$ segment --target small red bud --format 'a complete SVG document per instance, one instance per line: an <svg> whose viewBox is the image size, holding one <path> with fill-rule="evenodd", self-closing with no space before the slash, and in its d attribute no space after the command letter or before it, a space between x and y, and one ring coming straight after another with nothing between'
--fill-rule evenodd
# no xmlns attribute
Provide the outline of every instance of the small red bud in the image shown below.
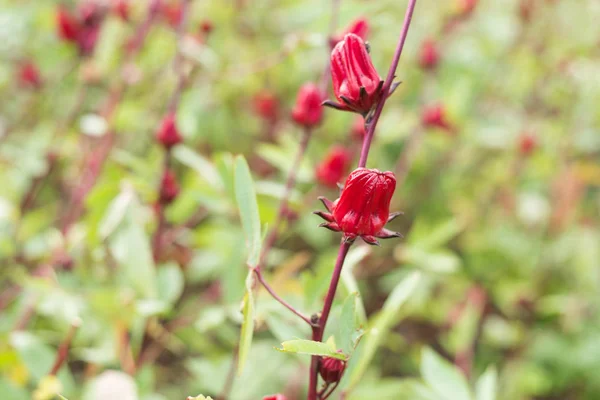
<svg viewBox="0 0 600 400"><path fill-rule="evenodd" d="M519 6L519 13L520 17L523 22L527 22L530 21L534 10L534 0L521 0Z"/></svg>
<svg viewBox="0 0 600 400"><path fill-rule="evenodd" d="M63 6L60 6L56 13L57 33L60 38L65 41L73 42L77 41L79 34L80 28L79 23L75 17Z"/></svg>
<svg viewBox="0 0 600 400"><path fill-rule="evenodd" d="M351 159L352 157L350 152L346 149L340 146L335 146L329 150L325 158L321 163L317 165L316 172L317 180L322 184L329 187L335 188L340 181L342 180L350 166Z"/></svg>
<svg viewBox="0 0 600 400"><path fill-rule="evenodd" d="M330 357L323 357L320 363L319 370L320 375L325 382L329 383L333 383L337 382L341 379L343 372L345 368L345 362L339 359Z"/></svg>
<svg viewBox="0 0 600 400"><path fill-rule="evenodd" d="M436 43L431 40L426 40L422 45L420 51L419 60L421 68L426 69L432 69L436 67L439 61L439 54Z"/></svg>
<svg viewBox="0 0 600 400"><path fill-rule="evenodd" d="M168 149L178 144L183 140L180 134L176 125L176 117L175 113L169 113L164 117L162 121L159 129L156 134L156 140Z"/></svg>
<svg viewBox="0 0 600 400"><path fill-rule="evenodd" d="M208 35L213 31L214 27L212 21L208 20L203 20L200 25L200 29L201 31L204 35Z"/></svg>
<svg viewBox="0 0 600 400"><path fill-rule="evenodd" d="M365 123L364 118L361 116L357 116L354 121L352 127L352 136L355 140L359 141L363 141L366 134Z"/></svg>
<svg viewBox="0 0 600 400"><path fill-rule="evenodd" d="M123 21L128 22L130 17L130 13L129 4L127 0L113 0L113 12L123 20Z"/></svg>
<svg viewBox="0 0 600 400"><path fill-rule="evenodd" d="M42 81L38 67L33 62L29 61L24 61L19 65L18 70L18 81L20 86L24 88L39 89L42 85Z"/></svg>
<svg viewBox="0 0 600 400"><path fill-rule="evenodd" d="M324 97L318 86L313 83L307 83L301 87L297 97L295 106L292 112L292 119L298 124L307 128L312 128L320 124L323 113L322 104Z"/></svg>
<svg viewBox="0 0 600 400"><path fill-rule="evenodd" d="M175 174L170 170L166 170L163 175L161 181L159 200L160 204L169 204L174 201L177 197L179 193L179 185L176 178Z"/></svg>
<svg viewBox="0 0 600 400"><path fill-rule="evenodd" d="M453 131L453 127L449 122L447 118L445 107L441 104L438 104L425 107L422 113L422 124L427 128L438 128L449 132Z"/></svg>
<svg viewBox="0 0 600 400"><path fill-rule="evenodd" d="M521 135L519 139L519 151L523 156L527 156L531 155L536 148L538 143L537 138L534 134L526 132Z"/></svg>
<svg viewBox="0 0 600 400"><path fill-rule="evenodd" d="M330 44L332 48L339 42L344 39L345 34L354 34L360 37L364 41L365 41L369 32L370 28L367 18L359 18L351 22L351 23L341 35L335 36L331 40Z"/></svg>
<svg viewBox="0 0 600 400"><path fill-rule="evenodd" d="M263 90L254 96L253 101L253 108L256 114L268 121L272 122L278 120L279 110L279 102L276 96L271 92L267 90Z"/></svg>
<svg viewBox="0 0 600 400"><path fill-rule="evenodd" d="M363 40L355 34L349 34L336 45L331 54L331 70L334 93L339 103L328 102L325 104L340 110L356 112L365 116L376 105L381 96L383 81L373 65Z"/></svg>
<svg viewBox="0 0 600 400"><path fill-rule="evenodd" d="M458 14L465 17L471 14L474 10L477 5L478 1L479 0L458 0Z"/></svg>
<svg viewBox="0 0 600 400"><path fill-rule="evenodd" d="M275 395L271 395L265 396L264 395L263 400L287 400L287 399L284 395L280 394L273 394Z"/></svg>
<svg viewBox="0 0 600 400"><path fill-rule="evenodd" d="M177 1L178 2L163 3L162 5L161 12L163 16L169 24L174 28L178 27L180 23L183 16L183 8L181 2Z"/></svg>

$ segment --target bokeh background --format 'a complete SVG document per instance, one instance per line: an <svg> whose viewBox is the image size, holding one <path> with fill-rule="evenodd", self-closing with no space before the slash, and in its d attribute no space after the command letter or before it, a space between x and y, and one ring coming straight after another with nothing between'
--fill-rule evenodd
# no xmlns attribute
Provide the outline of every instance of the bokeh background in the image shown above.
<svg viewBox="0 0 600 400"><path fill-rule="evenodd" d="M0 0L0 397L5 400L52 399L57 392L70 399L180 399L199 394L236 400L257 399L277 391L292 399L305 398L309 357L275 350L285 340L310 337L309 329L263 291L256 288L255 333L245 368L225 393L239 339L246 274L246 249L233 182L235 155L243 153L253 173L262 226L272 225L302 132L289 117L298 89L306 81L320 81L328 60L332 2L320 0L192 0L185 14L185 28L178 33L178 1L164 0L155 17L149 20L150 1L128 1L125 16L120 2L98 2L97 41L86 54L56 33L59 4L75 15L89 5L74 1ZM358 291L357 317L366 333L349 363L343 386L347 399L474 400L567 400L600 398L600 297L600 3L596 0L419 0L396 77L403 82L385 106L367 166L396 172L398 183L391 209L405 211L390 227L404 233L405 239L385 241L380 248L357 243L351 252L329 326L334 336L345 297ZM342 146L355 164L359 148L354 115L327 109L322 126L314 132L300 167L281 235L269 257L265 277L279 293L302 311L317 312L327 288L337 250L339 235L318 227L319 194L335 199L338 190L321 182L314 172L334 146ZM368 21L371 55L380 75L386 76L408 2L341 0L336 35L359 17ZM184 141L173 149L171 164L180 192L159 223L157 204L165 153L153 137L183 82L175 117ZM67 356L55 379L48 376L69 331L74 333ZM152 257L159 224L164 240L160 257ZM405 300L400 291L408 276L416 286Z"/></svg>

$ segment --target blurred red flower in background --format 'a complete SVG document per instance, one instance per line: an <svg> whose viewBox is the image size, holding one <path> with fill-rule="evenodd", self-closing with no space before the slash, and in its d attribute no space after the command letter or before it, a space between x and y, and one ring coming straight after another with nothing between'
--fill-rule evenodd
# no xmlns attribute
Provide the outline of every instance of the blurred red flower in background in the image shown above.
<svg viewBox="0 0 600 400"><path fill-rule="evenodd" d="M334 146L329 151L323 161L317 165L316 172L316 176L318 181L325 186L334 187L342 180L350 166L352 156L350 151L341 146Z"/></svg>

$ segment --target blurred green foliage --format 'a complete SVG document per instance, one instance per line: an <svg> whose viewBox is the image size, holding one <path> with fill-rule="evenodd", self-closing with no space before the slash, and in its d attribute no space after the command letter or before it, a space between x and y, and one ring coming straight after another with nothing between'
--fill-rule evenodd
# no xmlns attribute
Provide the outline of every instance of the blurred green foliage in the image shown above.
<svg viewBox="0 0 600 400"><path fill-rule="evenodd" d="M173 62L178 48L176 31L161 17L153 22L139 54L127 65L125 46L146 17L148 2L132 0L128 23L109 11L103 23L94 55L83 60L72 45L59 40L55 32L56 1L0 0L0 271L0 391L3 400L50 399L57 392L70 399L182 399L197 393L219 398L235 365L236 348L245 362L233 382L230 400L249 400L280 391L292 399L305 398L310 356L276 350L311 354L341 348L350 359L340 389L349 399L434 400L599 399L600 385L595 374L600 368L600 107L600 3L596 0L480 0L470 16L456 17L460 1L419 0L397 75L403 82L384 109L367 166L396 172L399 183L391 208L405 211L391 226L407 236L372 248L358 242L349 253L325 338L333 337L336 347L298 341L311 338L309 328L248 279L247 259L259 256L261 237L273 224L302 131L287 118L298 89L305 81L318 81L328 61L331 3L319 0L191 1L185 38L180 45L187 80L176 117L186 143L173 149L172 165L182 190L166 211L168 241L162 259L153 258L153 240L158 224L155 209L164 156L153 137L179 79ZM295 218L288 220L267 262L266 279L286 300L309 315L320 309L334 265L338 235L317 227L318 195L335 196L335 192L316 183L313 170L331 145L341 143L357 154L361 145L350 138L353 115L327 109L324 124L314 132L289 201ZM364 15L372 26L369 38L374 65L385 76L399 32L407 1L341 0L339 32L350 20ZM73 194L85 181L95 155L100 154L110 131L115 138L70 230L60 229L67 215L74 212ZM421 110L430 104L444 104L455 133L421 126ZM256 114L253 104L256 95L267 90L278 98L280 111L275 127ZM22 60L31 60L39 69L43 83L39 90L23 87L17 73ZM432 72L419 67L419 51L426 38L438 43L440 63ZM56 380L49 375L61 344L76 321L81 321ZM102 112L124 76L128 84L110 119ZM532 152L522 152L523 134L536 138ZM213 31L203 38L198 27L208 19ZM239 344L244 308L246 340ZM521 3L532 5L527 15Z"/></svg>

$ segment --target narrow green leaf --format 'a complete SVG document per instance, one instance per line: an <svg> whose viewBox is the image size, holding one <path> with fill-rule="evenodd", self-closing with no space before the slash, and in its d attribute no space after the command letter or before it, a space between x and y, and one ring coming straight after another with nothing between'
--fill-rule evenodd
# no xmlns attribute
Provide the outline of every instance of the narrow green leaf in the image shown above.
<svg viewBox="0 0 600 400"><path fill-rule="evenodd" d="M361 347L360 358L356 360L350 375L348 389L349 392L355 385L359 383L382 341L384 340L393 324L398 323L401 318L400 310L402 306L408 299L417 287L421 278L420 272L414 272L398 284L392 292L384 304L383 308L370 325L364 340L365 344Z"/></svg>
<svg viewBox="0 0 600 400"><path fill-rule="evenodd" d="M421 370L422 377L425 381L437 394L442 400L471 400L472 398L468 384L463 374L454 366L445 360L429 348L425 348L422 353Z"/></svg>
<svg viewBox="0 0 600 400"><path fill-rule="evenodd" d="M178 300L182 293L184 288L184 277L183 273L178 265L174 263L170 263L163 266L158 269L158 279L157 277L158 295L159 299L169 304L173 304Z"/></svg>
<svg viewBox="0 0 600 400"><path fill-rule="evenodd" d="M497 394L497 372L495 366L489 366L486 370L479 378L476 384L476 400L496 400Z"/></svg>
<svg viewBox="0 0 600 400"><path fill-rule="evenodd" d="M353 335L357 330L356 301L357 303L358 293L351 293L344 302L341 313L339 324L339 331L340 349L347 354L351 354L353 350Z"/></svg>
<svg viewBox="0 0 600 400"><path fill-rule="evenodd" d="M183 164L194 170L196 172L214 188L222 189L224 186L217 168L207 159L192 149L184 145L175 146L172 151L175 158Z"/></svg>
<svg viewBox="0 0 600 400"><path fill-rule="evenodd" d="M366 312L359 290L357 281L353 274L353 270L356 265L370 253L370 248L364 246L360 247L356 247L351 249L345 261L341 276L342 283L349 294L353 293L357 293L356 304L356 309L358 321L360 323L366 323L367 318L366 316Z"/></svg>
<svg viewBox="0 0 600 400"><path fill-rule="evenodd" d="M252 271L249 271L246 281L246 293L243 302L243 320L241 330L238 355L238 363L237 370L238 376L242 374L244 366L247 360L252 341L254 329L254 299L252 290L254 275Z"/></svg>
<svg viewBox="0 0 600 400"><path fill-rule="evenodd" d="M254 266L258 263L261 247L261 229L260 218L253 181L246 161L243 156L237 156L235 162L235 191L236 199L244 232L245 233L248 250L248 266Z"/></svg>
<svg viewBox="0 0 600 400"><path fill-rule="evenodd" d="M282 348L277 350L285 352L313 355L324 356L335 358L342 360L347 360L347 356L345 354L337 352L335 346L330 342L319 342L308 340L291 340L282 343Z"/></svg>
<svg viewBox="0 0 600 400"><path fill-rule="evenodd" d="M123 220L134 198L133 194L131 190L124 190L116 196L110 204L102 220L100 221L98 231L101 238L105 239L111 235Z"/></svg>

